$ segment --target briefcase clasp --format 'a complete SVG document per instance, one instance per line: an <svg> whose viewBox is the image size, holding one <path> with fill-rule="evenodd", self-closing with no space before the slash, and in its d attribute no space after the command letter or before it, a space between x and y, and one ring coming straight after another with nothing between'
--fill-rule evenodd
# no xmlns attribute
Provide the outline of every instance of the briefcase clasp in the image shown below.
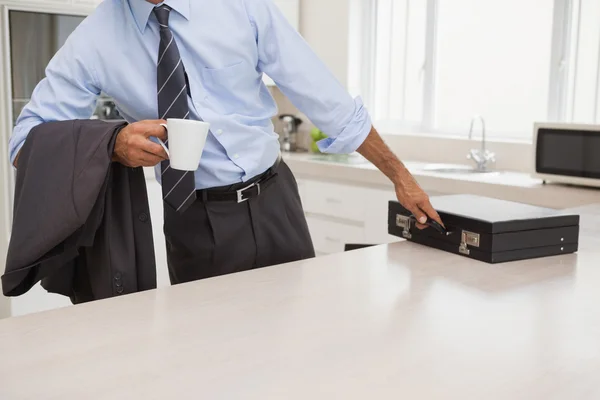
<svg viewBox="0 0 600 400"><path fill-rule="evenodd" d="M396 218L396 225L404 230L402 232L402 237L406 239L410 239L412 238L412 234L410 232L411 227L412 223L412 218L409 216L405 216L397 213Z"/></svg>
<svg viewBox="0 0 600 400"><path fill-rule="evenodd" d="M463 230L461 234L461 243L459 247L459 253L466 255L470 255L470 251L468 246L476 247L480 247L480 234L475 233Z"/></svg>

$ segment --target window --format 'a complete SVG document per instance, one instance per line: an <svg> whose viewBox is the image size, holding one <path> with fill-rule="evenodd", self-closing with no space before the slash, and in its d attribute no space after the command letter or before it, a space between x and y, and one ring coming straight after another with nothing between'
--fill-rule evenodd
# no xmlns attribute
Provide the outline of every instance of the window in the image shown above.
<svg viewBox="0 0 600 400"><path fill-rule="evenodd" d="M479 115L485 118L488 134L496 138L530 140L534 122L545 121L600 123L600 23L600 0L361 0L362 32L368 32L358 41L351 39L352 47L361 47L361 51L351 51L351 57L361 57L360 68L354 67L350 82L364 98L376 121L403 131L466 135L473 117Z"/></svg>
<svg viewBox="0 0 600 400"><path fill-rule="evenodd" d="M573 1L572 16L572 28L569 34L571 49L568 61L568 78L567 85L568 91L564 100L565 104L560 115L564 120L600 124L600 23L600 2L596 0Z"/></svg>

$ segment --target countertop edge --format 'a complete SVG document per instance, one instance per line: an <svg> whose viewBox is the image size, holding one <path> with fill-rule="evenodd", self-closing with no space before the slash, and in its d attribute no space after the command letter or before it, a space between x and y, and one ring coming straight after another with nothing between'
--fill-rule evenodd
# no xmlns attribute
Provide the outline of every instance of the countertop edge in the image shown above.
<svg viewBox="0 0 600 400"><path fill-rule="evenodd" d="M410 171L426 192L439 192L453 194L465 193L498 198L511 201L523 202L540 206L559 209L581 206L600 202L600 190L592 188L574 187L563 185L541 184L529 184L534 180L527 174L511 173L512 177L522 175L527 184L519 185L503 182L497 179L488 181L483 179L477 180L459 179L451 175L444 176L418 171ZM359 185L376 189L391 190L394 186L383 173L371 166L346 164L333 162L311 160L309 155L303 154L286 154L283 158L298 179L312 179Z"/></svg>

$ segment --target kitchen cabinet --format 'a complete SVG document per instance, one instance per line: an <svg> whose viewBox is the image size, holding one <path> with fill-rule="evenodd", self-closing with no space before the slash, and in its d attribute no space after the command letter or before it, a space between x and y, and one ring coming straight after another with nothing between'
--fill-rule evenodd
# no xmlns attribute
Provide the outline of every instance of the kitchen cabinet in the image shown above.
<svg viewBox="0 0 600 400"><path fill-rule="evenodd" d="M388 234L388 204L390 200L396 200L396 195L392 188L369 187L356 184L343 183L302 176L300 173L297 177L299 191L313 242L317 255L331 254L343 251L346 244L365 244L374 245L392 243L403 239ZM441 195L445 193L429 191L429 195Z"/></svg>
<svg viewBox="0 0 600 400"><path fill-rule="evenodd" d="M364 243L365 239L365 231L364 224L360 223L351 223L338 221L326 218L322 216L307 214L307 221L317 256L318 255L330 254L344 251L345 244L352 243Z"/></svg>
<svg viewBox="0 0 600 400"><path fill-rule="evenodd" d="M369 192L358 186L354 186L322 181L311 180L306 183L304 193L304 207L307 212L316 214L329 216L361 223L365 219L367 204L367 199L369 196Z"/></svg>
<svg viewBox="0 0 600 400"><path fill-rule="evenodd" d="M299 177L298 179L299 190L312 239L317 255L331 254L343 251L346 244L377 244L390 243L401 239L387 234L387 219L388 201L395 198L393 190L381 189L308 178Z"/></svg>

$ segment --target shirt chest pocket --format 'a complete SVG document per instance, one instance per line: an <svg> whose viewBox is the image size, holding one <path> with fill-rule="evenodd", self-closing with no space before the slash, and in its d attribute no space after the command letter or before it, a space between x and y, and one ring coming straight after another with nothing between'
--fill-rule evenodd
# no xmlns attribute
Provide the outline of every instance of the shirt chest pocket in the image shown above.
<svg viewBox="0 0 600 400"><path fill-rule="evenodd" d="M259 73L246 60L226 67L214 69L212 68L202 68L202 78L204 87L207 93L208 101L218 111L227 114L234 114L251 115L259 109L261 104L260 98L261 78Z"/></svg>

